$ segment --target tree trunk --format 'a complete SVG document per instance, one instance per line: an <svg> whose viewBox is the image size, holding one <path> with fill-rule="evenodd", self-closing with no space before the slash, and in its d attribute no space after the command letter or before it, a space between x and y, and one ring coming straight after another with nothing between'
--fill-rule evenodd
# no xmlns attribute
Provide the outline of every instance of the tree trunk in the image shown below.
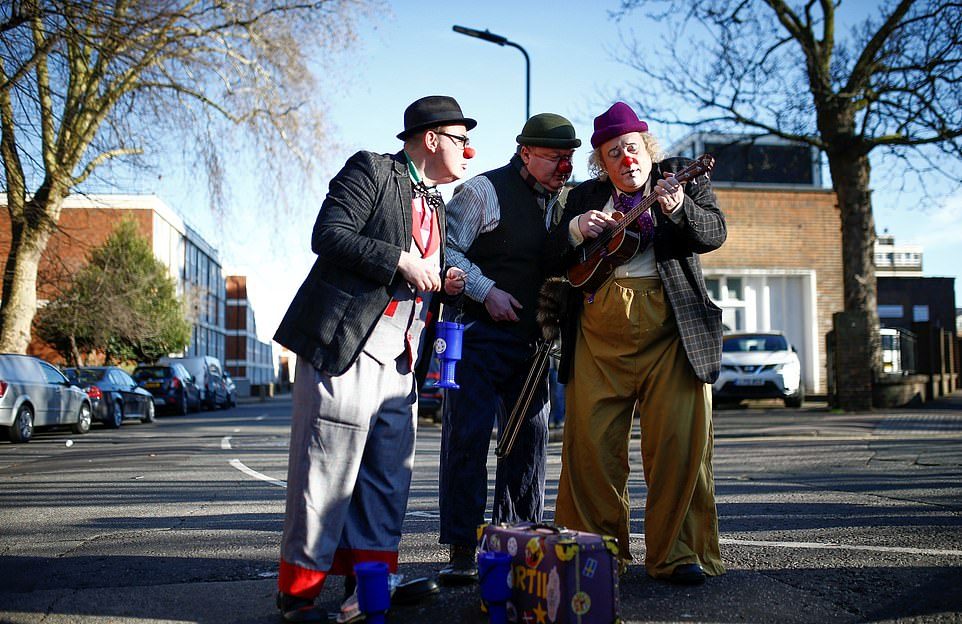
<svg viewBox="0 0 962 624"><path fill-rule="evenodd" d="M41 257L50 235L48 231L38 231L34 229L14 226L10 252L8 254L3 283L3 304L0 313L0 349L4 352L25 353L31 338L31 329L37 306L37 273Z"/></svg>
<svg viewBox="0 0 962 624"><path fill-rule="evenodd" d="M35 196L27 202L22 215L11 215L11 243L3 276L2 302L0 302L0 352L25 353L31 339L32 325L37 309L37 275L40 261L54 227L59 219L64 193L53 189L51 184L44 184Z"/></svg>
<svg viewBox="0 0 962 624"><path fill-rule="evenodd" d="M76 340L74 335L69 335L70 352L69 354L72 361L71 365L76 366L83 366L84 363L79 350L77 346Z"/></svg>
<svg viewBox="0 0 962 624"><path fill-rule="evenodd" d="M872 407L872 386L881 367L881 356L874 257L874 246L876 237L870 190L870 166L867 154L856 150L828 154L829 165L839 205L842 226L843 279L845 316L849 325L863 327L863 331L843 331L839 333L838 350L847 354L847 365L836 370L840 408L847 410L866 410Z"/></svg>

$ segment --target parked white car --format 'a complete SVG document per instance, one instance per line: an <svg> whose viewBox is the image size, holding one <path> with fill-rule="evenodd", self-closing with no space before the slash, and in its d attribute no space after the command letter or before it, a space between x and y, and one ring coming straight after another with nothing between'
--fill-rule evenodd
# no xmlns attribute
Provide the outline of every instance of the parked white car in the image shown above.
<svg viewBox="0 0 962 624"><path fill-rule="evenodd" d="M720 376L713 386L713 398L718 403L741 401L745 399L772 398L784 399L786 407L800 407L804 398L804 391L801 376L801 365L796 350L781 332L730 333L723 337L723 347Z"/></svg>

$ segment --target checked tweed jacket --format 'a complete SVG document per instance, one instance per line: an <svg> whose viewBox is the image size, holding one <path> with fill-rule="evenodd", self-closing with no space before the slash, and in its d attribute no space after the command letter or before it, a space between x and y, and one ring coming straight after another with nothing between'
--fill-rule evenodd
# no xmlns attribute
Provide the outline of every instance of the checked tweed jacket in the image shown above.
<svg viewBox="0 0 962 624"><path fill-rule="evenodd" d="M342 375L355 360L390 302L402 276L396 271L401 252L410 248L412 237L412 187L404 153L382 154L362 151L353 155L330 183L328 195L322 204L313 229L311 247L317 258L309 274L297 292L274 336L274 340L311 362L316 369L330 376ZM440 240L445 241L445 215L443 205L437 212ZM441 296L432 297L432 318L436 319ZM423 374L428 358L421 358L419 373ZM442 244L439 251L443 276L444 248Z"/></svg>
<svg viewBox="0 0 962 624"><path fill-rule="evenodd" d="M698 255L719 248L727 237L726 223L707 176L700 176L685 185L685 198L682 208L684 215L680 224L676 224L665 215L657 204L652 210L656 225L653 244L657 269L677 323L681 339L689 361L697 377L705 383L713 383L719 375L722 340L721 310L710 300L706 289ZM602 210L611 196L612 186L609 181L589 180L570 191L561 221L551 234L546 253L554 273L559 274L574 261L575 254L568 241L568 224L573 218L591 209ZM581 309L584 304L584 292L572 288L562 323L563 352L559 368L559 381L567 383L574 355L573 351ZM663 177L662 171L679 171L693 161L685 158L670 158L653 165L651 184Z"/></svg>

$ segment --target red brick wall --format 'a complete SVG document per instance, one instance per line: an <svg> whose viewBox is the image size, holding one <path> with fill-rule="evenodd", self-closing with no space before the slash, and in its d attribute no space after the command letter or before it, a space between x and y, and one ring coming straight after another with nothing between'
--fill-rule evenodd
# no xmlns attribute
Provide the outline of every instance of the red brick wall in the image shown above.
<svg viewBox="0 0 962 624"><path fill-rule="evenodd" d="M90 251L104 242L110 235L118 223L127 217L138 224L139 231L150 241L153 237L153 211L144 209L63 208L57 230L51 237L38 269L37 294L40 300L53 298L58 294L68 278L87 263ZM0 213L0 272L5 268L11 240L9 215L4 206ZM45 343L34 338L27 349L28 353L54 363L63 364L62 358Z"/></svg>
<svg viewBox="0 0 962 624"><path fill-rule="evenodd" d="M126 218L134 220L142 234L150 241L153 236L153 210L138 209L65 208L62 212L57 231L52 235L42 258L38 273L38 298L45 299L55 295L58 287L69 276L87 263L89 252L107 239L119 222ZM10 246L10 228L9 215L6 210L0 210L0 270L4 269Z"/></svg>
<svg viewBox="0 0 962 624"><path fill-rule="evenodd" d="M795 191L791 190L717 188L716 192L720 206L726 217L728 235L726 243L718 250L701 256L703 267L723 269L813 269L816 274L816 308L821 355L819 365L825 371L824 337L832 328L832 316L843 309L843 287L840 218L834 193L830 190Z"/></svg>

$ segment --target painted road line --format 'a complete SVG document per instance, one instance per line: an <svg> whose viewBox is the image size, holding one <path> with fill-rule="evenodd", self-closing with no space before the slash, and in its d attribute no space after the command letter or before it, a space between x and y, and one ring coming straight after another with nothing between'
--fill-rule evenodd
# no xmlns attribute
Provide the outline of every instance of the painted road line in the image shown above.
<svg viewBox="0 0 962 624"><path fill-rule="evenodd" d="M849 550L890 553L938 556L962 556L962 550L940 549L926 549L906 547L898 547L828 543L779 541L744 540L729 538L720 538L720 544L724 545L769 547L776 548L812 549L831 550ZM631 533L630 538L644 540L644 534Z"/></svg>
<svg viewBox="0 0 962 624"><path fill-rule="evenodd" d="M279 480L273 478L258 472L248 467L239 460L237 459L230 459L229 464L236 469L252 477L266 482L279 487L286 488L286 482Z"/></svg>

